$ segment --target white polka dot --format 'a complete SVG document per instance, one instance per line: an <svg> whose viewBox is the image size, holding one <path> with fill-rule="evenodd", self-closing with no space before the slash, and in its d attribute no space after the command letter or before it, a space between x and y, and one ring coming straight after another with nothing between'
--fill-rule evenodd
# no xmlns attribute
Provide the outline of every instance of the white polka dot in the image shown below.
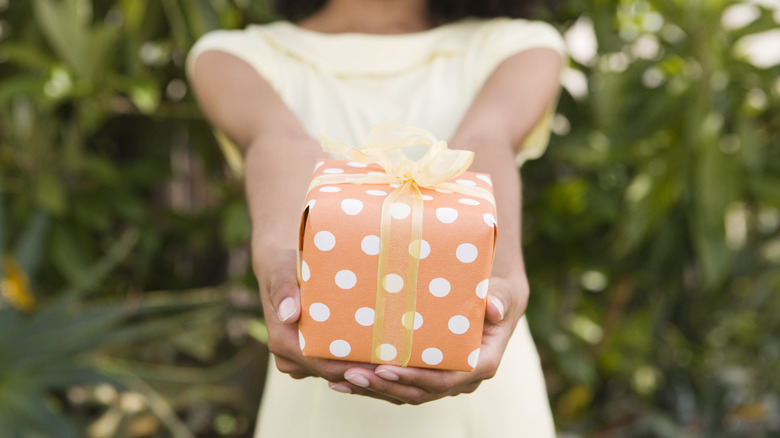
<svg viewBox="0 0 780 438"><path fill-rule="evenodd" d="M426 348L422 353L422 359L426 364L431 365L437 365L442 362L443 358L443 354L439 349L435 348Z"/></svg>
<svg viewBox="0 0 780 438"><path fill-rule="evenodd" d="M375 316L375 312L372 308L366 307L362 307L357 310L355 314L355 320L362 326L369 326L373 325Z"/></svg>
<svg viewBox="0 0 780 438"><path fill-rule="evenodd" d="M310 200L306 205L305 209L306 208L307 208L311 210L315 205L316 204L316 200Z"/></svg>
<svg viewBox="0 0 780 438"><path fill-rule="evenodd" d="M404 219L409 216L411 211L411 207L404 203L400 202L396 202L391 205L390 209L390 213L392 217L399 220Z"/></svg>
<svg viewBox="0 0 780 438"><path fill-rule="evenodd" d="M469 198L460 198L458 202L465 205L475 206L480 204L479 201Z"/></svg>
<svg viewBox="0 0 780 438"><path fill-rule="evenodd" d="M330 193L334 193L342 191L341 190L341 188L333 186L324 186L319 189L320 192Z"/></svg>
<svg viewBox="0 0 780 438"><path fill-rule="evenodd" d="M485 279L478 284L476 288L476 295L481 299L487 298L486 297L488 290L489 284L489 280Z"/></svg>
<svg viewBox="0 0 780 438"><path fill-rule="evenodd" d="M357 162L353 162L351 161L347 163L346 162L347 166L359 168L363 168L367 167L367 164Z"/></svg>
<svg viewBox="0 0 780 438"><path fill-rule="evenodd" d="M470 353L467 360L469 365L473 368L476 368L479 358L480 350L479 348Z"/></svg>
<svg viewBox="0 0 780 438"><path fill-rule="evenodd" d="M329 251L334 248L336 243L335 236L331 233L327 231L321 231L316 233L314 237L314 243L317 248L322 251Z"/></svg>
<svg viewBox="0 0 780 438"><path fill-rule="evenodd" d="M451 332L455 334L461 334L465 333L468 329L470 324L468 319L464 316L460 315L456 315L449 319L448 326Z"/></svg>
<svg viewBox="0 0 780 438"><path fill-rule="evenodd" d="M354 199L344 199L341 203L341 208L346 214L351 215L356 215L360 213L363 208L363 204L360 200Z"/></svg>
<svg viewBox="0 0 780 438"><path fill-rule="evenodd" d="M379 236L373 235L368 235L363 238L361 242L361 250L368 255L375 255L379 254L380 248L380 240Z"/></svg>
<svg viewBox="0 0 780 438"><path fill-rule="evenodd" d="M471 263L478 257L478 252L477 247L469 243L465 243L458 246L456 250L456 256L461 262L466 263Z"/></svg>
<svg viewBox="0 0 780 438"><path fill-rule="evenodd" d="M450 292L451 288L449 281L443 278L434 278L429 284L429 289L430 293L436 297L442 297L446 296Z"/></svg>
<svg viewBox="0 0 780 438"><path fill-rule="evenodd" d="M477 183L471 180L465 179L460 179L456 180L456 182L457 184L465 186L475 186L478 184Z"/></svg>
<svg viewBox="0 0 780 438"><path fill-rule="evenodd" d="M318 161L320 162L317 162L314 169L316 170L320 167L325 164L323 161Z"/></svg>
<svg viewBox="0 0 780 438"><path fill-rule="evenodd" d="M344 173L344 170L340 168L328 168L323 170L323 173L328 174L339 174Z"/></svg>
<svg viewBox="0 0 780 438"><path fill-rule="evenodd" d="M346 357L351 351L351 346L347 341L343 340L334 340L330 345L329 350L332 355L339 358Z"/></svg>
<svg viewBox="0 0 780 438"><path fill-rule="evenodd" d="M422 199L425 201L430 201L434 199L432 196L428 195L422 195Z"/></svg>
<svg viewBox="0 0 780 438"><path fill-rule="evenodd" d="M402 184L392 183L394 184L389 184L390 187L395 188L399 188L401 185Z"/></svg>
<svg viewBox="0 0 780 438"><path fill-rule="evenodd" d="M342 270L337 273L335 277L335 281L338 287L345 290L352 289L356 284L357 280L356 276L352 271L346 270Z"/></svg>
<svg viewBox="0 0 780 438"><path fill-rule="evenodd" d="M367 190L366 193L373 196L386 196L387 194L387 192L379 190Z"/></svg>
<svg viewBox="0 0 780 438"><path fill-rule="evenodd" d="M393 345L389 344L381 344L378 348L378 355L380 360L385 361L390 361L394 359L397 355L397 349Z"/></svg>
<svg viewBox="0 0 780 438"><path fill-rule="evenodd" d="M457 219L458 215L457 210L451 208L445 207L441 207L436 210L436 217L440 222L448 224L453 222Z"/></svg>
<svg viewBox="0 0 780 438"><path fill-rule="evenodd" d="M301 265L301 276L303 281L308 281L310 278L310 274L311 276L310 270L306 262L302 260Z"/></svg>
<svg viewBox="0 0 780 438"><path fill-rule="evenodd" d="M421 260L426 258L430 253L431 248L427 241L423 240L415 240L410 243L409 250L410 255L413 255L413 251L419 246L419 259Z"/></svg>
<svg viewBox="0 0 780 438"><path fill-rule="evenodd" d="M298 331L299 337L299 345L301 350L303 350L305 347L306 343L301 331L300 330Z"/></svg>
<svg viewBox="0 0 780 438"><path fill-rule="evenodd" d="M404 283L403 279L400 275L391 273L386 275L383 282L383 286L387 292L393 293L397 293L404 287Z"/></svg>
<svg viewBox="0 0 780 438"><path fill-rule="evenodd" d="M492 182L491 178L487 175L481 174L479 174L475 176L477 177L477 178L485 182L489 185L491 186L493 185Z"/></svg>
<svg viewBox="0 0 780 438"><path fill-rule="evenodd" d="M440 193L448 194L452 193L452 191L444 189L436 188L434 190Z"/></svg>
<svg viewBox="0 0 780 438"><path fill-rule="evenodd" d="M313 303L309 308L309 313L312 319L318 322L324 322L329 318L330 314L329 308L325 304L321 303Z"/></svg>
<svg viewBox="0 0 780 438"><path fill-rule="evenodd" d="M417 312L414 312L414 318L413 327L409 327L410 316L412 312L407 312L402 315L402 324L405 328L410 329L417 330L422 326L423 322L423 318L421 314Z"/></svg>
<svg viewBox="0 0 780 438"><path fill-rule="evenodd" d="M483 218L485 222L488 226L493 227L497 225L496 219L493 215L489 213L484 213Z"/></svg>

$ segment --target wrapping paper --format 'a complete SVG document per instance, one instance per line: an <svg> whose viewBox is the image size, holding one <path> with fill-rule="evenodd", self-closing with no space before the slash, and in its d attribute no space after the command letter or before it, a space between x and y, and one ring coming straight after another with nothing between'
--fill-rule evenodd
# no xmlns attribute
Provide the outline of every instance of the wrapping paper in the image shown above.
<svg viewBox="0 0 780 438"><path fill-rule="evenodd" d="M359 154L352 150L347 155L362 161L321 160L317 165L302 214L299 245L299 278L301 289L300 345L304 355L313 357L456 370L472 370L477 364L482 335L486 298L496 236L496 216L490 177L484 174L462 171L470 164L471 156L456 156L446 149L445 160L417 159L421 167L458 167L457 172L441 171L438 180L423 169L410 167L408 159L389 159L381 165L366 157L363 149ZM379 143L403 146L420 142L419 138L400 142L390 135L390 139ZM345 152L343 144L331 143L330 148ZM424 180L428 187L418 185ZM400 138L409 138L402 132Z"/></svg>

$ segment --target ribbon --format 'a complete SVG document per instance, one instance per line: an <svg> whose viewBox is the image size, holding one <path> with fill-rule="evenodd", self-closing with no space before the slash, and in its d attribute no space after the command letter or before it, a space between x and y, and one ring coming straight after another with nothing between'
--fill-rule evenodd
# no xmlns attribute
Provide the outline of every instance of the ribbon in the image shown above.
<svg viewBox="0 0 780 438"><path fill-rule="evenodd" d="M361 149L322 137L321 141L324 152L341 155L353 161L364 164L378 164L385 170L384 174L347 174L321 175L314 178L309 186L309 192L320 185L339 184L399 184L385 199L382 206L374 322L372 337L371 362L407 366L411 356L417 289L417 277L422 239L423 203L421 188L442 189L487 200L495 206L495 201L489 190L447 182L465 172L473 160L474 152L448 149L446 142L437 140L430 132L422 129L395 124L380 124L372 127ZM427 146L428 150L422 158L412 161L403 152L404 147Z"/></svg>

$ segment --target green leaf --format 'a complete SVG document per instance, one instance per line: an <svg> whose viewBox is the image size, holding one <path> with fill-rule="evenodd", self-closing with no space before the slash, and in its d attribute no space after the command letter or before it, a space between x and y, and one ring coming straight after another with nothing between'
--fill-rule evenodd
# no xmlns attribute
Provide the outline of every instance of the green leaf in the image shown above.
<svg viewBox="0 0 780 438"><path fill-rule="evenodd" d="M81 233L73 232L66 226L57 226L52 233L51 241L49 247L49 256L52 264L56 267L57 271L67 279L71 283L77 283L88 269L91 258L89 252L84 247L88 242L82 241Z"/></svg>
<svg viewBox="0 0 780 438"><path fill-rule="evenodd" d="M247 332L254 338L265 345L269 344L268 343L268 329L263 319L256 318L249 321L247 328Z"/></svg>
<svg viewBox="0 0 780 438"><path fill-rule="evenodd" d="M89 34L79 19L77 0L63 0L59 1L49 0L33 0L36 22L59 58L68 65L70 69L82 77L88 77L91 69L91 62L88 51Z"/></svg>
<svg viewBox="0 0 780 438"><path fill-rule="evenodd" d="M34 277L38 267L44 256L44 245L49 223L49 217L45 213L39 212L34 216L33 220L26 228L16 246L14 254L16 260L29 277Z"/></svg>
<svg viewBox="0 0 780 438"><path fill-rule="evenodd" d="M12 99L18 96L41 96L46 81L43 79L26 75L12 76L0 82L0 106L8 105Z"/></svg>
<svg viewBox="0 0 780 438"><path fill-rule="evenodd" d="M33 188L35 199L38 205L44 211L54 216L58 216L64 213L66 209L66 203L67 193L60 179L55 174L45 173L40 176L35 182Z"/></svg>
<svg viewBox="0 0 780 438"><path fill-rule="evenodd" d="M0 49L0 56L4 57L6 62L26 69L37 70L45 72L52 68L58 61L37 47L29 44L24 44L11 41L4 41Z"/></svg>
<svg viewBox="0 0 780 438"><path fill-rule="evenodd" d="M153 114L157 109L161 100L161 93L157 84L152 81L138 81L130 86L129 91L129 97L136 107L144 114Z"/></svg>
<svg viewBox="0 0 780 438"><path fill-rule="evenodd" d="M245 202L234 202L226 207L222 215L220 233L222 241L226 246L232 247L247 242L251 235L251 224L246 204Z"/></svg>

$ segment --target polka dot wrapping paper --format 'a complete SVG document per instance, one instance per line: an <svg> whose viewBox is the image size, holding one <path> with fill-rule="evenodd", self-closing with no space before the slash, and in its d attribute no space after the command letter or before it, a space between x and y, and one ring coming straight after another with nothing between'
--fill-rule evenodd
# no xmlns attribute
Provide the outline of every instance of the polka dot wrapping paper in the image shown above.
<svg viewBox="0 0 780 438"><path fill-rule="evenodd" d="M373 363L392 363L404 347L394 342L376 343L374 329L378 323L389 333L403 332L405 326L412 337L407 366L469 371L476 367L481 342L488 284L493 258L496 233L495 206L487 200L442 189L422 188L422 233L420 239L413 239L407 248L390 248L393 253L418 260L413 311L384 310L381 321L377 319L378 296L394 297L402 294L409 277L406 272L390 273L380 280L378 274L383 202L398 184L363 184L344 183L319 185L308 193L301 222L299 274L301 290L300 346L305 356L372 363L372 350L376 350ZM375 174L384 172L380 165L334 160L323 160L318 163L313 176L344 174ZM468 187L480 187L493 193L489 175L466 172L448 182ZM412 210L408 204L393 203L388 211L392 221L408 218Z"/></svg>

